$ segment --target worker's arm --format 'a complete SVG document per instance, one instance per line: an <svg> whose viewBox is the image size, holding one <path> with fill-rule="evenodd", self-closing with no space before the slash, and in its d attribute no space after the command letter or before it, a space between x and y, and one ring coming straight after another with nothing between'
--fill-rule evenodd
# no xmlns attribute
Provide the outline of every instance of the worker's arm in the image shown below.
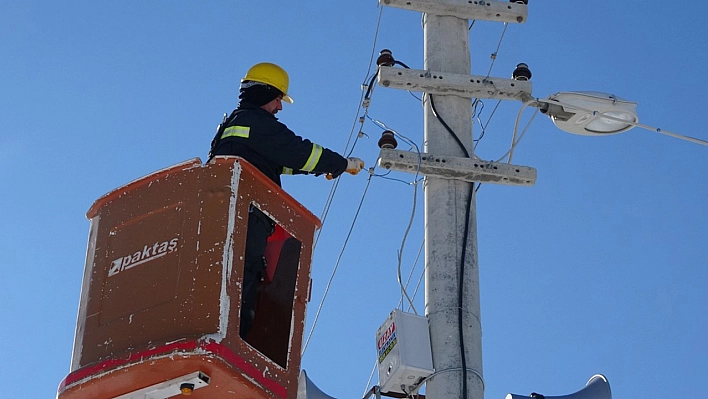
<svg viewBox="0 0 708 399"><path fill-rule="evenodd" d="M291 169L293 174L302 173L327 174L337 177L346 171L350 166L348 160L335 152L312 142L297 135L281 123L274 120L273 123L251 136L258 141L257 145L261 146L260 152L266 154L273 161L287 169Z"/></svg>

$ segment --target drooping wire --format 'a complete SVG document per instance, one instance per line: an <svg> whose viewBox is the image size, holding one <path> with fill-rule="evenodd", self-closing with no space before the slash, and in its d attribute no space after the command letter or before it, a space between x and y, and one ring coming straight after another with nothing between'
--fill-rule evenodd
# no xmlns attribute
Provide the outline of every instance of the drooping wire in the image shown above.
<svg viewBox="0 0 708 399"><path fill-rule="evenodd" d="M348 243L357 220L368 191L369 186L371 182L372 175L370 174L366 185L351 225L346 237L344 243L335 263L335 265L324 291L323 296L320 302L311 327L306 340L301 351L301 357L304 355L315 328L328 293Z"/></svg>
<svg viewBox="0 0 708 399"><path fill-rule="evenodd" d="M473 142L475 142L475 149L477 144L484 136L486 132L485 131L484 126L480 118L485 106L484 102L482 102L479 98L475 98L472 103L472 118L476 120L479 125L482 129L479 139L473 139Z"/></svg>
<svg viewBox="0 0 708 399"><path fill-rule="evenodd" d="M415 308L413 301L408 294L406 288L403 283L401 270L402 268L402 258L407 238L415 218L417 203L417 195L418 179L420 172L420 168L422 161L422 156L419 147L414 141L390 128L386 124L367 115L369 119L383 130L388 130L415 149L415 151L418 157L418 161L413 182L414 189L413 198L413 204L410 218L407 226L399 249L397 253L397 279L401 289L402 297L406 298L410 307L416 315L418 314Z"/></svg>
<svg viewBox="0 0 708 399"><path fill-rule="evenodd" d="M423 239L420 246L414 262L411 270L406 281L405 287L407 289L413 274L417 265L419 261L424 248L425 239ZM425 273L421 273L421 275L415 287L415 289L411 297L414 301L416 296L423 277ZM403 305L403 298L400 299L398 306L401 309Z"/></svg>
<svg viewBox="0 0 708 399"><path fill-rule="evenodd" d="M418 313L415 307L413 301L408 294L406 288L403 283L401 275L402 262L402 258L407 238L415 218L417 203L417 192L418 184L413 184L414 188L412 210L409 221L407 226L399 249L397 253L397 276L402 294L407 300L410 307L417 316ZM419 162L414 181L417 180L421 163Z"/></svg>
<svg viewBox="0 0 708 399"><path fill-rule="evenodd" d="M496 162L501 162L503 159L508 157L507 162L510 164L512 160L514 151L516 147L523 137L537 114L539 110L537 109L531 117L526 126L517 139L517 136L520 119L525 108L531 104L531 102L525 102L522 106L517 114L517 117L515 121L514 129L512 137L512 142L510 148L503 156L499 158Z"/></svg>
<svg viewBox="0 0 708 399"><path fill-rule="evenodd" d="M492 119L501 103L501 100L498 100L495 106L489 116L485 124L482 124L478 117L478 123L479 123L482 130L480 136L477 140L473 140L475 141L474 149L476 149L480 141L484 136L489 125ZM480 112L481 114L481 109Z"/></svg>

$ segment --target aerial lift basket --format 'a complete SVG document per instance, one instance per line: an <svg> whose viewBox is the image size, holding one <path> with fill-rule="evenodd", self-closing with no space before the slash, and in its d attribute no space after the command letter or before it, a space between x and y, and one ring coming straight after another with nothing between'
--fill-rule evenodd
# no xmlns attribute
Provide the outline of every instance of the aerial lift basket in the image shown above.
<svg viewBox="0 0 708 399"><path fill-rule="evenodd" d="M98 199L87 213L91 225L70 373L59 385L57 399L138 398L170 397L180 393L189 394L194 398L235 398L292 399L296 398L306 306L310 290L310 271L314 234L321 224L316 217L246 161L236 157L217 157L206 165L195 159L158 171L119 188ZM268 271L260 287L254 324L246 338L238 335L244 253L250 207L257 207L277 223L267 249Z"/></svg>

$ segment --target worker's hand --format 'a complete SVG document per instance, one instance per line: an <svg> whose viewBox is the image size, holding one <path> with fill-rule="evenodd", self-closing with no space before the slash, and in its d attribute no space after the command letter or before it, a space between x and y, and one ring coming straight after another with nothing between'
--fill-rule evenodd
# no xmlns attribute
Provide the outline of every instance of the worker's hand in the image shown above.
<svg viewBox="0 0 708 399"><path fill-rule="evenodd" d="M347 162L347 167L344 171L352 175L357 175L364 167L364 163L361 159L354 157L346 158ZM329 173L325 175L327 180L331 180L335 177Z"/></svg>
<svg viewBox="0 0 708 399"><path fill-rule="evenodd" d="M364 163L361 159L354 157L350 157L346 159L348 163L345 172L346 172L352 175L357 175L364 167Z"/></svg>

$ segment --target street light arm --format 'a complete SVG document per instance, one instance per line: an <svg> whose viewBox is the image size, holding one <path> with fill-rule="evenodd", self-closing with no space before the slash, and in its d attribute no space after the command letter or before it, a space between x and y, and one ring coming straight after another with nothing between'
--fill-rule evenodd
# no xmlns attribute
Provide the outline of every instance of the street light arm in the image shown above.
<svg viewBox="0 0 708 399"><path fill-rule="evenodd" d="M669 136L701 145L708 146L708 141L707 141L689 136L682 135L668 131L663 130L659 128L653 127L647 125L636 123L634 126Z"/></svg>

